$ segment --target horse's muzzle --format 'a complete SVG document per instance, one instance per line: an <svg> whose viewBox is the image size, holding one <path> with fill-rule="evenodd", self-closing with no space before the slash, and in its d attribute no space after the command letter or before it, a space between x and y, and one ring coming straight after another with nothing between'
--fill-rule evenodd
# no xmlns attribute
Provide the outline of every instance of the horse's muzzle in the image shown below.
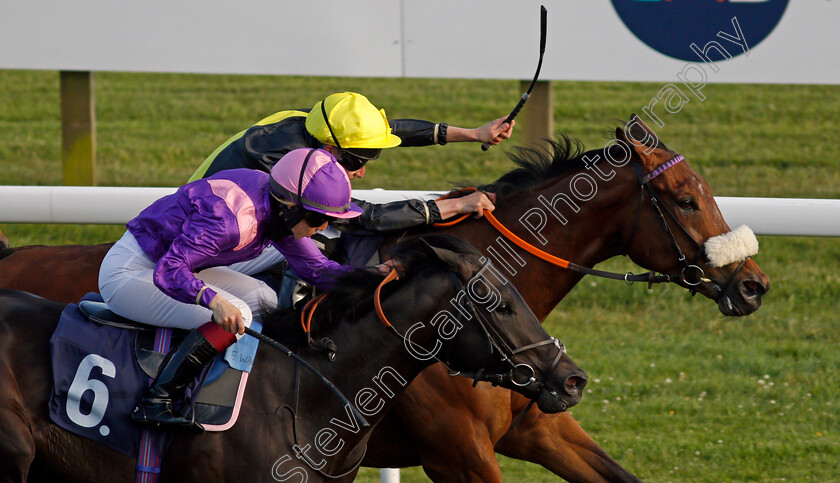
<svg viewBox="0 0 840 483"><path fill-rule="evenodd" d="M587 383L588 379L584 372L580 369L573 371L564 378L562 386L557 388L552 385L542 388L536 400L537 405L542 412L547 413L553 413L562 412L570 408L579 403L583 394L583 390Z"/></svg>
<svg viewBox="0 0 840 483"><path fill-rule="evenodd" d="M763 277L753 276L733 284L718 300L719 309L722 314L728 316L743 316L748 315L758 310L761 305L762 297L769 289L769 279L765 276Z"/></svg>

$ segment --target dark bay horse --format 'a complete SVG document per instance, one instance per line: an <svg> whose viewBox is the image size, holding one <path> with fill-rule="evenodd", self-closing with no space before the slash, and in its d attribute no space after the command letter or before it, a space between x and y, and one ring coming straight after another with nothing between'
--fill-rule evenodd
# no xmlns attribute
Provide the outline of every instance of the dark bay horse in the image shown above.
<svg viewBox="0 0 840 483"><path fill-rule="evenodd" d="M716 301L725 315L746 315L758 309L770 282L753 260L708 268L701 249L706 240L730 232L704 179L684 161L672 166L649 183L675 218L664 221L673 233L673 241L639 183L635 165L647 174L675 156L635 115L623 128L616 129L615 140L603 149L580 153L562 136L548 153L525 149L513 158L520 167L482 189L498 193L496 217L513 231L552 254L588 267L615 256L626 254L641 267L675 275L684 268L673 243L691 261L703 266L707 281L691 287L675 276L675 281ZM386 467L423 465L428 475L436 480L468 480L501 481L501 472L492 452L537 463L570 481L635 481L634 477L611 458L583 430L568 412L550 415L530 410L516 427L510 430L512 421L524 411L528 401L517 394L482 383L470 393L469 381L450 377L441 366L432 366L417 378L374 432L365 465ZM87 292L96 290L97 267L110 245L64 247L24 247L13 250L0 263L0 286L23 288L50 297L69 288L76 291L65 301L74 301ZM546 262L505 241L485 220L470 219L442 231L468 241L512 271L505 271L541 321L583 276ZM433 420L417 414L435 414ZM677 229L677 222L687 231Z"/></svg>
<svg viewBox="0 0 840 483"><path fill-rule="evenodd" d="M562 411L578 402L587 378L570 359L561 343L548 335L513 286L488 263L480 263L481 254L463 241L439 235L406 241L394 254L400 262L401 278L383 287L381 308L391 326L387 328L374 310L373 295L383 276L366 271L351 274L316 309L312 333L335 340L339 346L336 364L308 346L294 314L266 319L266 329L276 338L291 342L290 347L349 395L372 426L381 418L390 402L424 368L437 361L423 352L433 352L456 371L481 372L536 401L539 408L546 413ZM230 431L203 435L177 435L162 463L162 481L273 481L279 477L306 473L308 482L346 473L340 480L352 480L362 459L371 430L352 417L349 408L335 403L327 387L303 371L296 377L294 362L281 352L263 345L256 359L240 420ZM48 343L64 305L17 291L1 290L0 301L0 481L131 481L135 461L64 431L50 421L47 412L51 383ZM293 444L303 449L311 468L294 457Z"/></svg>

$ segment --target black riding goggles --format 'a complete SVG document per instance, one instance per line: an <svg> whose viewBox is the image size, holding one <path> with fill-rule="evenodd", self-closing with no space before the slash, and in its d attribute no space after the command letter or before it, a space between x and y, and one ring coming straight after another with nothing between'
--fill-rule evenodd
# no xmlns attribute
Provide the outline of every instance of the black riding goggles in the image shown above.
<svg viewBox="0 0 840 483"><path fill-rule="evenodd" d="M329 221L332 217L315 211L305 210L304 213L304 219L308 225L314 228L319 228L325 223Z"/></svg>
<svg viewBox="0 0 840 483"><path fill-rule="evenodd" d="M363 168L369 160L355 155L346 150L342 149L340 157L338 161L346 170L351 172L359 170Z"/></svg>

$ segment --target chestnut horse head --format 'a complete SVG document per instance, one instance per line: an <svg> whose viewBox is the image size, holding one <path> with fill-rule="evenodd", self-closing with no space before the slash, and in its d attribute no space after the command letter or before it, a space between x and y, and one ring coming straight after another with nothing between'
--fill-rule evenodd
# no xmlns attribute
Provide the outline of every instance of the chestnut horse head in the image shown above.
<svg viewBox="0 0 840 483"><path fill-rule="evenodd" d="M454 226L448 232L468 241L486 253L504 268L539 318L546 316L592 266L616 255L627 255L641 267L664 274L653 280L673 282L716 301L723 315L746 316L760 308L762 295L769 289L769 279L750 257L758 251L758 242L747 226L732 231L723 218L707 182L690 167L684 157L666 147L640 119L633 115L624 127L616 129L614 138L604 148L581 153L580 145L563 136L551 143L551 153L535 148L522 148L510 157L521 167L508 173L492 184L479 188L497 193L495 217L517 237L546 253L583 267L583 271L566 270L515 247L484 221L474 220Z"/></svg>
<svg viewBox="0 0 840 483"><path fill-rule="evenodd" d="M769 279L750 258L758 252L758 242L750 229L744 226L732 231L725 221L706 181L688 165L683 156L671 150L634 114L624 129L616 129L616 138L624 143L619 149L631 148L626 151L639 179L640 203L647 203L650 208L641 210L627 238L628 254L634 262L647 268L671 275L672 281L716 301L722 314L736 316L747 315L759 309L763 294L769 289ZM635 236L645 239L646 243L634 243Z"/></svg>

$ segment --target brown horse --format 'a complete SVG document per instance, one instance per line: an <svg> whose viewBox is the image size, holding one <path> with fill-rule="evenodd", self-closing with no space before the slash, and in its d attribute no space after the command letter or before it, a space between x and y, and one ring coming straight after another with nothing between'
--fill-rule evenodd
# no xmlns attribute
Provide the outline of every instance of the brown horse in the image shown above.
<svg viewBox="0 0 840 483"><path fill-rule="evenodd" d="M758 309L770 282L752 260L719 267L708 266L703 244L706 240L730 232L704 179L682 161L649 182L664 208L675 216L660 215L650 203L650 193L641 186L635 166L648 174L676 157L635 115L624 129L617 129L615 141L606 148L577 154L567 139L555 144L552 159L535 150L524 150L514 159L521 167L482 189L498 193L496 217L504 224L545 251L589 268L616 255L628 255L637 265L671 275L674 282L716 301L723 315L747 315ZM497 467L487 463L491 441L500 454L537 463L570 481L629 481L634 479L599 448L569 414L544 415L537 412L527 413L519 425L509 431L511 421L524 410L528 402L509 392L498 390L474 394L468 399L461 399L469 385L434 366L426 370L391 412L400 415L399 424L386 420L372 439L372 451L380 447L376 439L406 434L421 454L425 471L434 478L450 479L456 461L461 466L463 479L501 480ZM445 231L468 241L507 267L514 282L541 321L584 275L555 266L500 238L499 232L482 220L468 220ZM702 265L706 274L697 286L679 276L687 264L680 261L680 252L690 263ZM486 431L487 440L463 437L450 446L440 445L435 438L453 428L470 435ZM432 411L440 425L431 427L410 415ZM385 463L378 453L369 453L368 462ZM466 413L475 416L469 423L457 422ZM387 435L386 428L402 430ZM486 411L487 407L498 408L493 414Z"/></svg>
<svg viewBox="0 0 840 483"><path fill-rule="evenodd" d="M565 137L555 144L551 155L533 150L522 150L514 159L521 167L482 189L498 193L496 216L503 224L548 252L587 267L624 253L642 267L674 275L675 282L715 300L725 315L746 315L758 309L770 282L752 260L708 268L702 248L706 240L729 232L706 182L684 162L678 163L648 183L674 217L661 218L650 202L650 194L641 187L635 165L647 174L673 158L677 154L669 149L634 115L624 129L617 129L615 142L602 149L579 154ZM365 465L384 467L421 465L434 480L468 480L501 481L501 473L492 451L540 464L569 481L635 481L634 477L611 458L591 439L568 413L549 415L530 410L513 430L510 423L525 409L528 401L511 392L480 384L477 391L469 392L469 381L450 377L441 366L432 366L420 375L374 432ZM485 221L470 219L443 231L466 240L498 260L541 321L582 277L580 273L562 269L500 239L500 234ZM77 291L68 301L96 288L96 270L85 269L62 274L69 278L43 277L38 267L51 260L70 270L75 266L97 266L108 246L93 246L58 255L59 247L19 248L0 263L0 272L17 274L15 279L4 275L0 285L14 288L28 286L32 292L50 297L60 286L73 286ZM706 280L691 286L678 276L685 267L676 250L692 263L704 266Z"/></svg>
<svg viewBox="0 0 840 483"><path fill-rule="evenodd" d="M333 404L329 388L316 379L295 371L295 362L280 351L262 347L253 367L251 383L238 424L232 430L197 437L190 434L177 435L162 464L162 481L238 481L274 481L281 475L309 476L303 480L354 479L371 431L395 395L435 359L410 352L409 346L432 351L455 370L478 372L535 400L540 410L551 413L565 410L578 402L587 378L570 359L561 343L548 335L513 286L488 263L481 263L481 253L456 238L434 235L406 242L395 254L401 269L401 278L382 289L382 310L391 326L385 327L374 309L374 294L383 277L367 271L350 273L316 310L312 326L319 335L339 342L339 365L309 346L293 314L266 319L266 329L292 342L291 348L354 399L360 418L354 418L345 403ZM50 385L49 341L64 305L21 292L0 290L0 474L1 481L131 481L135 461L64 431L50 421L47 413ZM467 313L446 323L440 315L457 309ZM307 466L292 459L293 447L301 448ZM417 321L439 322L435 329L430 326ZM450 306L450 299L459 299L457 308ZM515 375L525 367L524 379Z"/></svg>

